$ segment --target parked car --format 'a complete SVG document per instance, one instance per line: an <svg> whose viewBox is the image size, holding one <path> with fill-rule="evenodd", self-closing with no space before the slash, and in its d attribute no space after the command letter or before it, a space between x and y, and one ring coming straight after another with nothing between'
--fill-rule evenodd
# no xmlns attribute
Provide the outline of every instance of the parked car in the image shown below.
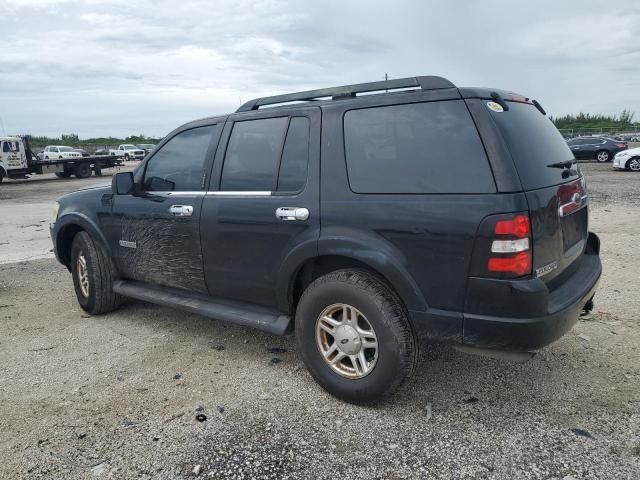
<svg viewBox="0 0 640 480"><path fill-rule="evenodd" d="M628 149L620 152L615 155L613 161L613 168L617 170L629 170L637 172L640 171L640 148L634 148L632 149Z"/></svg>
<svg viewBox="0 0 640 480"><path fill-rule="evenodd" d="M74 148L75 151L80 153L82 157L89 157L90 155L86 150L78 148Z"/></svg>
<svg viewBox="0 0 640 480"><path fill-rule="evenodd" d="M79 305L92 315L114 311L127 296L282 335L294 329L303 361L318 383L338 398L357 403L374 401L393 392L415 370L419 341L446 341L473 353L492 355L501 349L521 358L563 336L576 322L580 311L589 310L601 272L598 236L588 231L588 197L584 179L566 143L538 102L508 92L482 88L458 88L445 78L429 76L345 86L251 100L231 114L194 121L172 131L134 172L116 173L110 185L61 196L51 226L55 255L70 270Z"/></svg>
<svg viewBox="0 0 640 480"><path fill-rule="evenodd" d="M145 154L149 154L155 147L155 145L153 144L139 144L135 146L145 151Z"/></svg>
<svg viewBox="0 0 640 480"><path fill-rule="evenodd" d="M97 156L108 156L110 155L109 150L110 149L103 148L95 150L94 155Z"/></svg>
<svg viewBox="0 0 640 480"><path fill-rule="evenodd" d="M47 146L42 153L44 160L64 159L77 158L81 158L82 154L75 149L71 147L67 146Z"/></svg>
<svg viewBox="0 0 640 480"><path fill-rule="evenodd" d="M606 162L611 161L615 154L623 150L628 148L627 142L616 140L606 137L579 137L566 141L570 148L576 159L595 159L599 162Z"/></svg>
<svg viewBox="0 0 640 480"><path fill-rule="evenodd" d="M110 149L109 154L113 156L117 156L122 157L126 160L142 160L145 155L145 151L131 144L123 144L119 145L117 149Z"/></svg>

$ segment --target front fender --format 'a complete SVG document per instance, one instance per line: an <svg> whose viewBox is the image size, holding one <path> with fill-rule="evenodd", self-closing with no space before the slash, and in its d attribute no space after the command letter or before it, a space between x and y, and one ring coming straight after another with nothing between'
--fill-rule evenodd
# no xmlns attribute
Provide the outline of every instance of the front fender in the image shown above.
<svg viewBox="0 0 640 480"><path fill-rule="evenodd" d="M68 253L71 247L70 243L73 237L68 236L70 232L80 229L86 231L93 239L101 244L111 257L111 250L106 238L94 220L82 213L74 212L65 214L63 213L59 216L51 230L51 234L54 246L54 252L59 262L65 265L69 265Z"/></svg>

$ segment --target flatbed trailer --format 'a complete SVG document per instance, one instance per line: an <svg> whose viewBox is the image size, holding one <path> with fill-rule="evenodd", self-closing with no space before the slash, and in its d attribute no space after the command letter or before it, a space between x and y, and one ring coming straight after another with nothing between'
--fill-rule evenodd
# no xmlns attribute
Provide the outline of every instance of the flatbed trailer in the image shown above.
<svg viewBox="0 0 640 480"><path fill-rule="evenodd" d="M56 159L38 159L29 146L28 137L24 136L0 138L0 182L5 178L11 178L15 179L26 178L33 174L37 175L50 173L54 173L60 178L68 178L73 175L79 178L89 178L93 172L96 176L102 175L102 169L122 165L121 159L114 156L106 155Z"/></svg>

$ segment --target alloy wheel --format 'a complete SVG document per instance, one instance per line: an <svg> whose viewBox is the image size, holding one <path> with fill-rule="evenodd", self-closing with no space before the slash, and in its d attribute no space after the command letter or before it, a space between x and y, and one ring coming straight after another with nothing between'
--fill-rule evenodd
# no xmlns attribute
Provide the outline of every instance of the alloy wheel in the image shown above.
<svg viewBox="0 0 640 480"><path fill-rule="evenodd" d="M636 158L633 159L629 161L629 169L633 171L640 171L640 159Z"/></svg>
<svg viewBox="0 0 640 480"><path fill-rule="evenodd" d="M89 293L89 275L87 263L84 256L81 252L77 258L77 269L78 281L81 292L84 297L88 299Z"/></svg>
<svg viewBox="0 0 640 480"><path fill-rule="evenodd" d="M369 374L375 367L378 356L378 342L376 334L371 324L359 310L348 304L339 303L327 307L319 316L316 322L316 341L317 347L325 362L332 370L342 376L352 379L362 378Z"/></svg>

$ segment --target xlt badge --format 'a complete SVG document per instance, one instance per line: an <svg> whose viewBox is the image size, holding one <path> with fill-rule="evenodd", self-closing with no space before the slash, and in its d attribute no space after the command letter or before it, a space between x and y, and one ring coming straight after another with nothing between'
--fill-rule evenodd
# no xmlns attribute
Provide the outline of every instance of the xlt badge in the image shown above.
<svg viewBox="0 0 640 480"><path fill-rule="evenodd" d="M537 277L541 277L549 273L558 267L558 263L559 262L555 261L545 266L536 269L536 275Z"/></svg>

